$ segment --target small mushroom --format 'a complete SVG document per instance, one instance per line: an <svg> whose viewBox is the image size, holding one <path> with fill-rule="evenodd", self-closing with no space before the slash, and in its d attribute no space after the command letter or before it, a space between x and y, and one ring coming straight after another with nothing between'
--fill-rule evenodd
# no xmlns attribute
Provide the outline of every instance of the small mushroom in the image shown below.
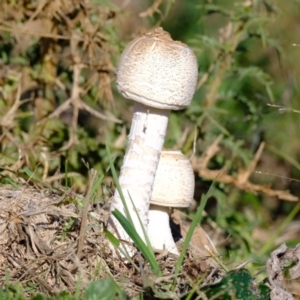
<svg viewBox="0 0 300 300"><path fill-rule="evenodd" d="M169 212L170 208L188 207L192 203L194 192L195 182L193 169L188 158L183 155L181 151L177 151L163 150L160 159L155 179L152 196L150 203L148 233L149 238L153 248L157 250L165 250L178 255L178 251L175 243L173 239L169 223Z"/></svg>
<svg viewBox="0 0 300 300"><path fill-rule="evenodd" d="M118 66L116 83L118 90L124 97L135 101L133 120L128 138L129 140L119 178L119 182L136 229L141 238L145 240L142 227L147 230L149 205L156 171L166 132L170 110L181 110L190 104L196 87L198 73L197 60L192 50L186 45L178 41L173 41L169 34L159 27L153 31L137 38L127 45L123 52ZM108 222L108 228L122 240L130 241L130 239L117 220L111 215ZM111 211L118 209L126 216L123 204L117 190L111 204ZM130 251L127 245L124 249ZM138 221L140 217L142 225ZM131 199L134 203L135 212Z"/></svg>

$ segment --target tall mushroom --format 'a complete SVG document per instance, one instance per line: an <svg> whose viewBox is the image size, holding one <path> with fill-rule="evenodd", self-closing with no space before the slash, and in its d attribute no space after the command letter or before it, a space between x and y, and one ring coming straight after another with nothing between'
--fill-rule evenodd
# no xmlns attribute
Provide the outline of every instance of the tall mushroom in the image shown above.
<svg viewBox="0 0 300 300"><path fill-rule="evenodd" d="M117 72L117 89L124 97L135 101L133 119L128 139L129 139L119 179L120 185L136 229L140 237L144 239L142 225L147 231L149 203L156 171L165 136L170 109L179 110L184 108L190 104L196 87L198 73L197 60L192 50L186 45L178 41L173 41L169 34L160 27L153 31L137 38L127 45L121 56ZM117 220L111 215L109 219L108 228L122 240L130 241L130 239ZM111 211L118 209L126 216L119 193L116 190L111 205ZM139 221L137 213L141 219L142 227ZM132 198L136 211L131 203ZM130 247L124 247L130 252Z"/></svg>
<svg viewBox="0 0 300 300"><path fill-rule="evenodd" d="M193 199L195 183L193 168L188 158L183 155L181 151L162 150L155 178L152 195L150 203L148 233L148 235L153 248L159 250L166 250L174 254L178 254L177 248L172 236L171 230L169 224L169 212L170 208L189 207Z"/></svg>

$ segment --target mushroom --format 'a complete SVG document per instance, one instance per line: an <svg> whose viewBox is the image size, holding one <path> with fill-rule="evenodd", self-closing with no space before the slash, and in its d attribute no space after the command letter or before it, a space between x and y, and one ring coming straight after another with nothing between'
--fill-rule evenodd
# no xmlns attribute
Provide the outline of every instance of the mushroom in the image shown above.
<svg viewBox="0 0 300 300"><path fill-rule="evenodd" d="M119 178L119 183L136 230L145 242L143 227L147 231L149 205L156 171L166 132L170 110L181 110L190 104L196 87L198 72L197 61L193 52L187 45L177 41L173 41L169 34L160 27L153 31L137 38L127 45L121 56L117 72L117 89L124 97L135 101L133 118L129 135L127 148ZM130 241L129 237L115 217L111 214L108 223L109 230L116 234L121 240ZM123 204L117 189L111 203L111 211L118 209L126 216ZM131 251L129 246L124 246L124 250Z"/></svg>
<svg viewBox="0 0 300 300"><path fill-rule="evenodd" d="M153 248L157 250L165 250L178 255L178 251L175 243L173 239L169 223L169 212L170 208L189 207L192 202L194 193L195 182L193 169L188 158L183 155L181 151L162 150L161 155L156 174L150 205L149 213L148 236Z"/></svg>

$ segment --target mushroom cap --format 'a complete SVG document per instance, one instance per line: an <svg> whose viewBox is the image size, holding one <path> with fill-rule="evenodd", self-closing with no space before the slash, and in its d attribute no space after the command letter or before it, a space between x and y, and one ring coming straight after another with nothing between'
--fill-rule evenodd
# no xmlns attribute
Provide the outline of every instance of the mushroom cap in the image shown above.
<svg viewBox="0 0 300 300"><path fill-rule="evenodd" d="M118 67L116 83L118 91L125 97L149 106L162 109L172 109L177 110L182 109L189 105L193 97L196 88L198 72L197 60L192 50L185 44L178 41L173 41L169 34L160 27L145 35L138 37L128 44L122 53Z"/></svg>
<svg viewBox="0 0 300 300"><path fill-rule="evenodd" d="M189 160L186 156L183 155L181 151L162 150L156 174L150 203L162 206L175 207L186 207L190 206L194 195L195 181L193 169Z"/></svg>

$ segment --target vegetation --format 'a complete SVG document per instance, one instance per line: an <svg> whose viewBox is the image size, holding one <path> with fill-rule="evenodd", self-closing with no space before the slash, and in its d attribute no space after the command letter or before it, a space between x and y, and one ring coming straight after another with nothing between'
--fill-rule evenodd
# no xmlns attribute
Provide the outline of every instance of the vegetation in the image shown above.
<svg viewBox="0 0 300 300"><path fill-rule="evenodd" d="M180 0L130 1L89 0L63 1L5 0L0 2L0 258L0 299L268 299L274 286L272 262L278 260L282 274L282 289L299 296L299 284L288 271L297 265L297 247L289 252L276 252L282 243L294 248L299 242L299 149L299 71L298 60L300 43L297 39L299 1L238 0L234 1L212 0ZM157 254L140 240L130 222L115 211L116 215L134 239L140 254L125 263L111 257L111 245L118 247L120 242L105 229L105 217L112 193L118 184L116 178L125 152L126 140L132 113L132 104L117 93L114 83L118 59L127 41L160 25L176 39L189 44L196 53L199 66L199 81L192 105L185 110L171 113L165 147L179 149L191 159L196 179L195 204L178 218L182 236L186 237L179 260L175 261L163 253ZM219 252L208 258L201 229L205 231ZM45 234L61 250L54 260L49 244L37 239L39 232ZM204 252L206 256L192 253L191 242ZM38 218L32 213L46 208ZM35 226L33 222L42 223L42 231ZM30 202L35 198L39 200L37 207Z"/></svg>

